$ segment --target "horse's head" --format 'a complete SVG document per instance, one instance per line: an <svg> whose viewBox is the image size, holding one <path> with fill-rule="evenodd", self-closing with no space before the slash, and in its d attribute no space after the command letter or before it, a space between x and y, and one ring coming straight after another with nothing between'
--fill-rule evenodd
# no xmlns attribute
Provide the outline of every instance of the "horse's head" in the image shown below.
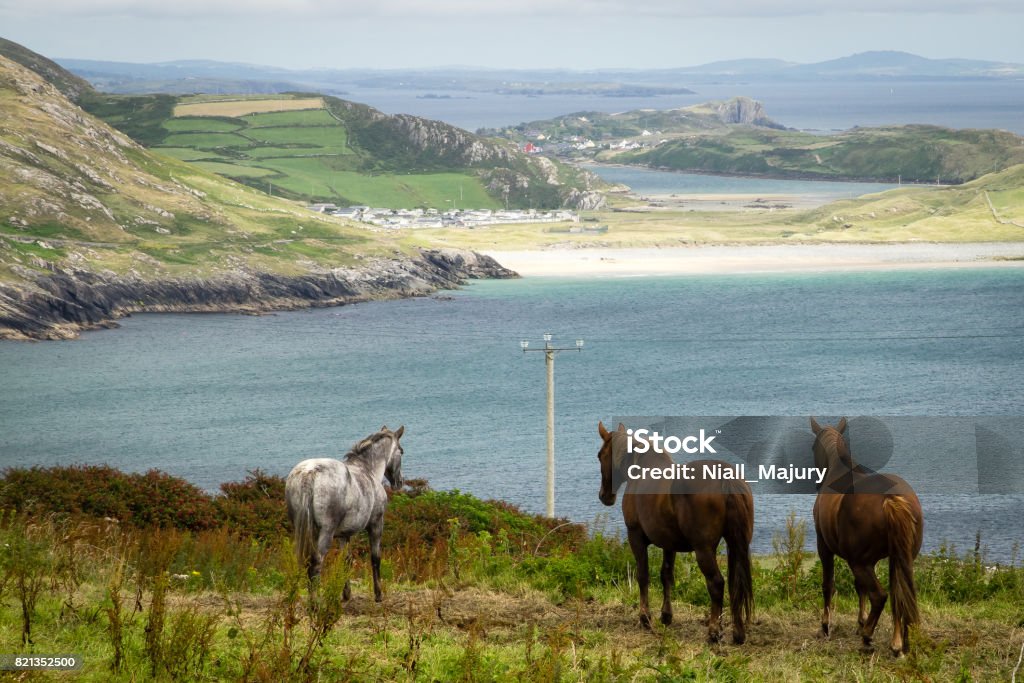
<svg viewBox="0 0 1024 683"><path fill-rule="evenodd" d="M815 467L822 468L828 468L836 457L842 458L852 465L850 455L843 437L848 422L844 416L835 427L828 425L820 426L812 416L810 422L811 429L815 436L813 451Z"/></svg>
<svg viewBox="0 0 1024 683"><path fill-rule="evenodd" d="M620 423L614 432L610 432L604 427L603 422L599 422L598 430L603 442L598 454L601 472L601 484L599 492L599 500L606 506L614 505L618 489L616 471L621 462L626 446L626 429L624 424Z"/></svg>
<svg viewBox="0 0 1024 683"><path fill-rule="evenodd" d="M401 489L404 485L404 481L402 473L402 458L404 451L400 443L400 439L404 432L404 425L399 427L396 431L390 432L385 424L381 429L381 432L390 437L390 449L386 455L385 466L385 475L393 490Z"/></svg>

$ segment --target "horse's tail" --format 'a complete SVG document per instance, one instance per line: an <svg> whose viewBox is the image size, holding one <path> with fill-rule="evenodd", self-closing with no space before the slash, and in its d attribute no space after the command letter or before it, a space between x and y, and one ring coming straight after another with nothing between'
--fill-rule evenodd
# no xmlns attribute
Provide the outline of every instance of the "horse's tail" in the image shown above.
<svg viewBox="0 0 1024 683"><path fill-rule="evenodd" d="M727 548L728 579L730 602L733 619L747 625L752 617L754 601L750 549L753 527L753 501L749 490L729 494L727 499L725 532L724 536Z"/></svg>
<svg viewBox="0 0 1024 683"><path fill-rule="evenodd" d="M913 572L913 564L916 546L917 524L910 502L904 496L896 495L885 498L883 508L887 520L888 532L891 601L894 617L906 625L916 623L919 618Z"/></svg>
<svg viewBox="0 0 1024 683"><path fill-rule="evenodd" d="M305 474L300 474L293 479L289 478L286 487L286 495L288 511L293 527L293 546L299 565L308 571L315 561L315 555L318 551L314 529L312 483Z"/></svg>

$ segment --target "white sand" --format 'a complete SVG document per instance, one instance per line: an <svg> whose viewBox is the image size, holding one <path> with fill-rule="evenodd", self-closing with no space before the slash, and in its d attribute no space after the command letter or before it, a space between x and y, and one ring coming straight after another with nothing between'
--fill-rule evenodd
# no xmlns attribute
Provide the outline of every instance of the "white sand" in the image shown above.
<svg viewBox="0 0 1024 683"><path fill-rule="evenodd" d="M625 276L699 274L815 272L837 271L977 267L1024 267L1024 260L996 260L1008 258L1024 259L1024 242L1015 243L919 244L837 244L704 246L685 248L641 248L631 249L609 248L562 248L532 251L486 251L499 262L523 276Z"/></svg>

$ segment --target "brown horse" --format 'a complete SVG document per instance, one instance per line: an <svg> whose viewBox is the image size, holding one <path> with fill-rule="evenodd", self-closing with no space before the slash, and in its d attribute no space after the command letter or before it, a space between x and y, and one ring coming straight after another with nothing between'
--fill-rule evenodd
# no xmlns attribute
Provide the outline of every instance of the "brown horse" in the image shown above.
<svg viewBox="0 0 1024 683"><path fill-rule="evenodd" d="M709 642L717 642L720 637L725 582L717 562L717 549L722 538L726 540L733 643L743 644L753 608L753 591L749 548L753 529L753 499L749 486L741 480L704 479L702 465L718 462L705 460L688 463L696 468L693 480L641 480L628 478L629 470L634 464L644 468L672 467L674 462L662 452L629 453L626 428L622 423L611 433L600 422L598 428L603 444L599 452L602 480L598 499L607 506L614 505L618 488L628 480L622 503L629 544L637 563L637 576L640 592L641 624L650 629L648 547L652 543L664 550L661 578L663 588L662 623L668 626L672 622L671 593L674 582L674 565L677 552L694 552L699 567L705 578L712 605L707 622Z"/></svg>
<svg viewBox="0 0 1024 683"><path fill-rule="evenodd" d="M912 488L899 476L866 472L856 466L842 435L848 425L844 417L835 427L819 425L812 416L809 423L816 437L813 447L815 466L829 468L813 507L818 553L822 563L824 608L821 625L822 635L829 637L831 614L831 600L834 593L834 559L836 555L846 560L854 576L860 603L858 622L865 650L870 648L873 634L887 597L875 574L875 564L888 556L893 619L893 632L890 648L896 657L909 651L909 626L919 620L913 573L913 562L921 548L923 535L923 514L919 500Z"/></svg>

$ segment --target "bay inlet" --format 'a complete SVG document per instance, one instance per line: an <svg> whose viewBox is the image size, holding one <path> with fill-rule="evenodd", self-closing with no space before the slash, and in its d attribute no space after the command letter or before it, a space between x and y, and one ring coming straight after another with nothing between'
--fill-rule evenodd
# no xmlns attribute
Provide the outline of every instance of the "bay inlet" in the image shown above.
<svg viewBox="0 0 1024 683"><path fill-rule="evenodd" d="M597 421L619 415L1024 415L1024 324L1024 270L976 268L585 279L551 277L479 282L446 296L390 301L255 317L230 315L142 315L124 319L122 329L90 332L73 342L0 343L0 467L101 462L135 472L158 468L212 490L257 468L283 476L302 458L339 455L381 425L405 425L405 476L428 479L434 488L460 490L513 503L535 513L544 510L544 367L524 357L518 342L551 331L557 340L586 339L585 351L560 356L556 376L557 513L613 534L621 526L621 514L598 503ZM963 494L923 497L926 517L925 549L936 549L944 542L966 551L978 533L989 560L1011 561L1022 538L1017 526L1004 522L1024 515L1024 495L978 495L965 486ZM808 521L812 495L757 495L754 548L766 553L790 510ZM939 446L933 454L938 472L954 472L959 454Z"/></svg>

